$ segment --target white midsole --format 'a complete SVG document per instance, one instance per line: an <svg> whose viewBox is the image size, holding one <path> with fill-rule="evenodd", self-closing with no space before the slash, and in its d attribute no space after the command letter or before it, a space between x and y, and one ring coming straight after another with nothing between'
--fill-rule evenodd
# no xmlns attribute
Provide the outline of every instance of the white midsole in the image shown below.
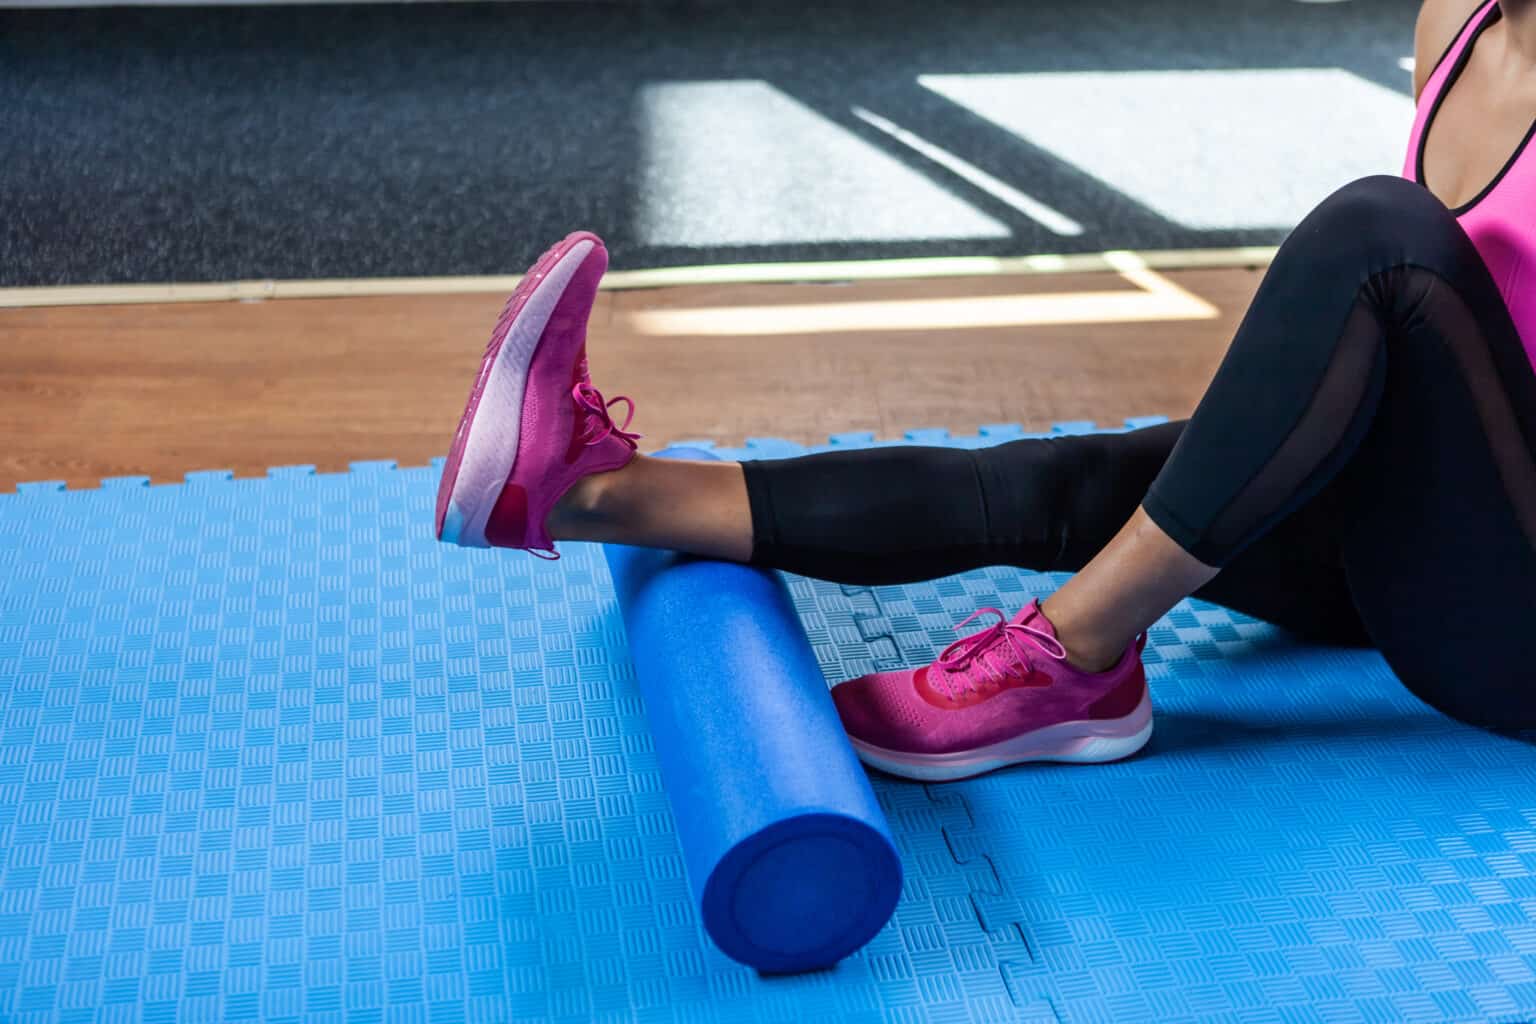
<svg viewBox="0 0 1536 1024"><path fill-rule="evenodd" d="M539 283L513 321L494 359L468 432L444 523L442 540L470 547L488 547L485 530L491 513L514 466L520 438L523 400L529 367L549 319L574 274L596 243L585 239L572 247Z"/></svg>
<svg viewBox="0 0 1536 1024"><path fill-rule="evenodd" d="M1149 695L1144 694L1136 709L1127 717L1135 721L1146 719L1140 729L1129 736L1101 735L1096 733L1110 723L1086 721L1062 723L978 749L954 754L905 754L887 750L850 737L854 750L863 763L892 775L922 781L944 781L970 777L1010 765L1029 762L1094 763L1118 760L1133 755L1148 742L1153 730L1152 710Z"/></svg>

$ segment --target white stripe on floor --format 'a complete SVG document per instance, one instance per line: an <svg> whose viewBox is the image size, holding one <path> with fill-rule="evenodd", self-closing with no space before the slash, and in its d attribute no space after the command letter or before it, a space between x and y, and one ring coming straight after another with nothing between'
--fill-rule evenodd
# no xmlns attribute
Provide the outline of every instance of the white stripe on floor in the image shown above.
<svg viewBox="0 0 1536 1024"><path fill-rule="evenodd" d="M1079 236L1085 231L1082 225L967 161L882 117L855 105L851 110L857 117L928 159L1023 214L1050 231L1062 236Z"/></svg>

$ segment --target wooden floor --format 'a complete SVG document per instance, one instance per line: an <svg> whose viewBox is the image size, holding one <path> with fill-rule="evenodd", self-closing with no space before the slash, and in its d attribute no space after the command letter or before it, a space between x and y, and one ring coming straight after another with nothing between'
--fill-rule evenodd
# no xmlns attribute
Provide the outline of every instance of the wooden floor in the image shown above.
<svg viewBox="0 0 1536 1024"><path fill-rule="evenodd" d="M914 426L972 432L982 423L1017 421L1035 429L1066 418L1118 423L1125 415L1188 415L1207 384L1261 278L1257 270L1164 272L1163 279L1213 305L1220 314L1205 319L1093 322L1093 298L1083 322L1001 326L933 325L900 329L889 324L892 309L902 325L959 314L1003 297L1138 291L1116 274L1049 275L827 285L733 285L603 293L594 314L588 351L595 385L607 394L634 397L645 451L677 439L708 437L728 445L757 434L813 443L839 431L866 430L891 438ZM446 295L0 310L0 489L43 478L89 488L107 476L146 475L156 482L177 481L188 470L222 468L260 476L269 465L314 464L322 471L341 470L352 460L389 459L415 466L445 452L503 295ZM667 335L668 324L706 333L712 316L735 333ZM805 334L806 317L838 326Z"/></svg>

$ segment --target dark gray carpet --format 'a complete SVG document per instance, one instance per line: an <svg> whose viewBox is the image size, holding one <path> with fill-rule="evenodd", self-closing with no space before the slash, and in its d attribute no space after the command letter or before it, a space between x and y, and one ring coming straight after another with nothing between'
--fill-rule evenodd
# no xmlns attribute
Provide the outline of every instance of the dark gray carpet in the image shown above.
<svg viewBox="0 0 1536 1024"><path fill-rule="evenodd" d="M498 273L518 272L552 240L580 226L605 235L618 268L740 261L1048 252L1275 243L1292 214L1195 224L1114 183L1110 169L1080 165L919 83L918 75L1343 68L1358 93L1405 106L1415 2L1397 0L1305 5L1287 0L1052 0L1002 3L846 0L842 4L458 4L0 12L0 285ZM1312 132L1313 117L1334 119L1308 159L1309 188L1351 175L1334 137L1350 130L1347 112L1298 109L1292 123L1253 124L1274 114L1219 106L1226 78L1216 77L1197 109L1199 143L1166 132L1167 147L1205 146L1189 181L1160 181L1156 153L1126 149L1152 188L1219 191L1228 175L1274 174L1277 186L1296 168L1244 166L1245 132ZM851 112L857 106L896 123L1080 222L1082 234L1063 237L894 140ZM1080 131L1111 142L1148 116L1105 93L1088 102ZM692 124L687 167L660 172Z"/></svg>

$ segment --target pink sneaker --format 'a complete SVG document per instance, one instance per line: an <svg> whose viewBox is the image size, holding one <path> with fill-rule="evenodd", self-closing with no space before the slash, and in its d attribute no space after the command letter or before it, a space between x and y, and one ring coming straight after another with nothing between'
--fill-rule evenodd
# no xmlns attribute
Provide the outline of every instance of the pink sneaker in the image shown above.
<svg viewBox="0 0 1536 1024"><path fill-rule="evenodd" d="M639 435L626 432L634 413L634 403L624 396L607 401L590 383L585 350L587 320L608 260L603 242L593 234L577 231L550 249L521 280L495 327L453 441L440 482L436 511L436 534L441 540L467 547L509 547L549 553L555 550L544 523L555 503L580 477L625 466L634 456ZM607 410L616 402L628 402L628 414L622 425L615 425Z"/></svg>
<svg viewBox="0 0 1536 1024"><path fill-rule="evenodd" d="M1009 622L997 608L982 608L960 624L960 628L988 611L999 619L991 627L951 644L933 664L915 669L871 674L834 686L831 693L854 748L864 763L896 776L927 781L958 780L1027 761L1104 762L1127 758L1146 744L1152 732L1151 705L1140 655L1147 637L1140 636L1113 667L1102 673L1085 673L1071 667L1050 623L1034 600Z"/></svg>

